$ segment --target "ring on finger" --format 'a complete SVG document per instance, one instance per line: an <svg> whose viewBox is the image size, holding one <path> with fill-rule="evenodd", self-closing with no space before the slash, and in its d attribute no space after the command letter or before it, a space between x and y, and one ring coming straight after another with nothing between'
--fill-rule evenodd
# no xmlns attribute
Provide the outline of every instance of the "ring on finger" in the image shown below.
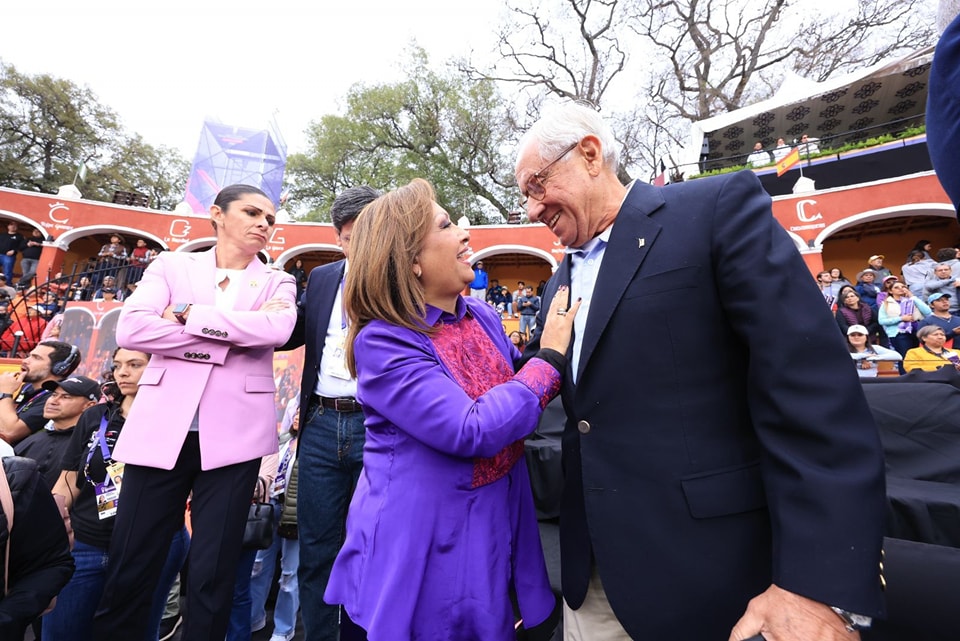
<svg viewBox="0 0 960 641"><path fill-rule="evenodd" d="M567 312L566 310L558 310L556 313L557 315L564 316L568 313Z"/></svg>

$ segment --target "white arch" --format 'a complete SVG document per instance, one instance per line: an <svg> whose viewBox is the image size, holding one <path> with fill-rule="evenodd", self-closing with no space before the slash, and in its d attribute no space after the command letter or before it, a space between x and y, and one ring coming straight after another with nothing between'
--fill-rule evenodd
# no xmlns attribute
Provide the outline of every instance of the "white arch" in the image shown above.
<svg viewBox="0 0 960 641"><path fill-rule="evenodd" d="M550 253L538 248L522 245L505 244L487 247L476 252L470 257L471 265L475 264L477 261L497 255L510 253L511 254L523 254L535 256L542 259L550 265L551 271L555 271L558 265L557 261Z"/></svg>
<svg viewBox="0 0 960 641"><path fill-rule="evenodd" d="M32 229L39 229L43 234L44 238L46 238L48 234L46 230L34 220L20 214L7 210L0 209L0 217L14 219L21 223L27 224Z"/></svg>
<svg viewBox="0 0 960 641"><path fill-rule="evenodd" d="M126 238L127 235L132 236L148 238L152 240L164 250L168 250L169 246L159 237L153 234L140 229L129 227L114 225L98 225L74 228L60 235L53 243L53 245L64 251L68 250L70 244L80 238L92 235L98 233L117 233Z"/></svg>
<svg viewBox="0 0 960 641"><path fill-rule="evenodd" d="M189 241L178 247L175 251L179 253L185 252L188 253L204 250L214 246L217 240L216 236L210 236ZM269 266L275 266L273 259L265 249L258 251L258 255L262 258L264 263Z"/></svg>
<svg viewBox="0 0 960 641"><path fill-rule="evenodd" d="M810 249L807 244L800 236L795 233L785 229L785 230L790 238L794 243L797 249L802 253L809 253Z"/></svg>
<svg viewBox="0 0 960 641"><path fill-rule="evenodd" d="M325 243L313 243L311 244L297 245L286 250L279 254L276 260L276 265L283 270L286 266L286 262L302 254L312 251L333 251L342 252L342 248L335 244Z"/></svg>
<svg viewBox="0 0 960 641"><path fill-rule="evenodd" d="M955 218L957 214L955 209L949 204L932 202L934 203L919 203L894 206L862 212L842 219L827 226L821 231L813 241L812 248L822 248L825 240L835 233L843 229L874 220L881 220L901 217L922 215L949 218Z"/></svg>
<svg viewBox="0 0 960 641"><path fill-rule="evenodd" d="M175 251L180 252L193 252L211 247L216 244L217 239L216 236L209 236L207 237L203 237L191 240L177 247Z"/></svg>

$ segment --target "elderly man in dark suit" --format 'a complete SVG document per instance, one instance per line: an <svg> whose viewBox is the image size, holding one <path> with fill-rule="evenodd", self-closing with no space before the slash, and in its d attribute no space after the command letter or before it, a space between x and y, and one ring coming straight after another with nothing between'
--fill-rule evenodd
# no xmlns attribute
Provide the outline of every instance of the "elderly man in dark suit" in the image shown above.
<svg viewBox="0 0 960 641"><path fill-rule="evenodd" d="M346 312L342 305L343 284L350 255L350 239L354 221L364 207L381 195L371 187L352 187L338 195L331 208L331 218L345 259L315 268L310 273L304 299L292 337L283 350L306 345L300 393L299 439L298 530L300 557L298 574L302 616L307 640L312 641L334 641L348 636L340 633L339 606L325 603L323 598L333 562L341 546L347 508L361 471L365 432L362 409L355 399L357 381L349 375L345 362L345 341L348 329Z"/></svg>
<svg viewBox="0 0 960 641"><path fill-rule="evenodd" d="M960 131L960 15L957 15L956 3L941 2L941 12L944 18L954 17L943 32L937 45L930 72L930 81L927 104L927 143L930 156L940 182L957 209L960 219Z"/></svg>
<svg viewBox="0 0 960 641"><path fill-rule="evenodd" d="M834 321L812 281L782 288L806 268L797 250L772 215L770 199L750 171L659 188L637 182L625 187L617 180L618 146L608 125L589 107L569 102L544 115L521 141L515 174L531 221L545 223L570 252L546 288L541 310L546 310L559 285L570 284L571 296L582 298L562 394L567 420L563 441L565 484L560 520L566 639L745 639L759 632L779 641L857 639L856 628L883 614L880 559L885 502L882 453L877 431ZM677 298L695 302L695 314L677 314Z"/></svg>

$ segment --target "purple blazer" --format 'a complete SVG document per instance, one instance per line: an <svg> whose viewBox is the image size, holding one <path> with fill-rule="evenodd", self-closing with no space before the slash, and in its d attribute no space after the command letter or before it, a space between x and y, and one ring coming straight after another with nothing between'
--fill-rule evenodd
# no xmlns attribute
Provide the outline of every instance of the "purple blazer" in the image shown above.
<svg viewBox="0 0 960 641"><path fill-rule="evenodd" d="M508 381L493 387L474 400L458 382L427 335L375 320L361 330L354 344L358 371L358 398L364 405L366 432L362 472L348 512L346 540L333 566L325 596L327 603L342 603L353 620L366 629L369 640L394 639L496 640L516 638L508 590L512 579L526 627L537 625L547 618L555 605L546 573L526 465L522 454L505 475L484 485L474 481L475 459L490 457L535 430L543 405L559 390L560 374L543 360L533 359L513 376L513 361L519 355L504 334L497 314L481 300L461 298L455 317L428 306L426 322L463 323L468 308L482 329L460 327L474 342L465 343L460 368L477 373L470 365L493 363ZM468 358L483 351L480 359Z"/></svg>
<svg viewBox="0 0 960 641"><path fill-rule="evenodd" d="M216 270L214 249L199 253L161 253L146 270L135 292L124 302L117 328L117 343L125 348L147 352L153 355L141 378L137 397L115 448L115 457L122 462L172 470L198 409L202 469L207 470L255 459L277 452L278 444L274 403L275 384L272 369L274 348L287 340L296 321L294 278L253 259L244 272L234 310L227 312L216 308L214 285ZM193 303L185 326L162 318L163 311L170 303ZM267 300L278 297L290 303L286 310L268 313L255 311Z"/></svg>

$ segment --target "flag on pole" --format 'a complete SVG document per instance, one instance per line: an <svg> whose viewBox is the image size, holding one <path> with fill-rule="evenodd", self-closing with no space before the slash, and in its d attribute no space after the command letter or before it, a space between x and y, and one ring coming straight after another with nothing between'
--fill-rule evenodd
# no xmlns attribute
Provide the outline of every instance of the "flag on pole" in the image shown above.
<svg viewBox="0 0 960 641"><path fill-rule="evenodd" d="M660 174L655 177L652 184L655 186L664 186L666 183L666 167L662 159L660 161Z"/></svg>
<svg viewBox="0 0 960 641"><path fill-rule="evenodd" d="M799 147L794 147L789 154L776 163L777 173L778 177L785 173L800 161L800 156Z"/></svg>
<svg viewBox="0 0 960 641"><path fill-rule="evenodd" d="M85 181L87 173L87 166L82 160L78 168L75 180Z"/></svg>

